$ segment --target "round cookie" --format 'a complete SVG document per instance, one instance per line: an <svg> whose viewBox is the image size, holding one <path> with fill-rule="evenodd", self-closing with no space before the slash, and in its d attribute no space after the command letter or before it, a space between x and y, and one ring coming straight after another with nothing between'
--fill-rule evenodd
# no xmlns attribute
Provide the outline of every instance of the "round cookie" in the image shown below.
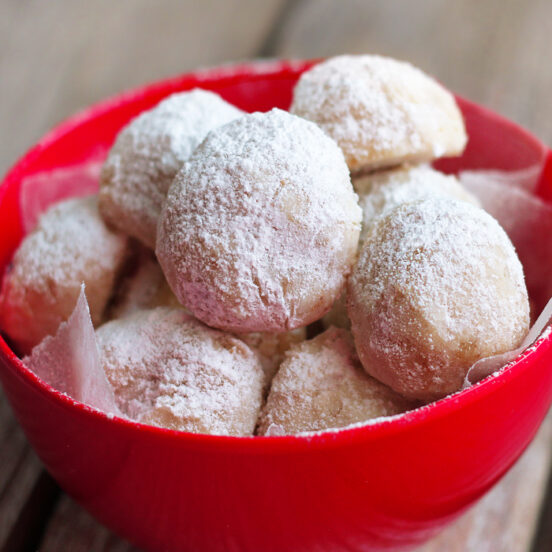
<svg viewBox="0 0 552 552"><path fill-rule="evenodd" d="M291 112L315 122L340 145L351 171L370 170L397 165L407 162L416 163L444 156L459 155L464 149L467 139L462 116L451 93L423 72L407 63L384 57L372 55L345 55L332 58L316 65L301 76L294 90Z"/></svg>
<svg viewBox="0 0 552 552"><path fill-rule="evenodd" d="M150 310L140 310L124 318L103 324L96 332L100 358L108 379L114 390L117 405L123 414L136 421L180 431L226 435L251 435L254 430L262 399L263 373L258 356L240 340L230 335L208 328L180 309L160 307Z"/></svg>
<svg viewBox="0 0 552 552"><path fill-rule="evenodd" d="M428 401L436 400L460 389L467 371L478 359L510 350L518 346L528 331L529 321L529 306L522 266L508 237L497 221L484 211L468 203L449 199L435 198L402 205L376 220L367 236L348 284L348 310L359 358L367 372L406 397Z"/></svg>
<svg viewBox="0 0 552 552"><path fill-rule="evenodd" d="M273 380L269 395L260 418L257 434L289 434L343 427L378 417L398 414L414 407L411 403L378 381L366 374L359 361L349 331L336 328L330 328L315 338L292 347Z"/></svg>
<svg viewBox="0 0 552 552"><path fill-rule="evenodd" d="M156 253L170 286L180 302L199 319L211 326L234 332L280 332L303 326L321 317L329 308L342 289L355 257L360 227L361 213L341 150L316 125L277 109L268 112L247 115L212 131L185 164L171 185L159 223Z"/></svg>
<svg viewBox="0 0 552 552"><path fill-rule="evenodd" d="M60 323L67 319L74 309L83 281L86 286L86 294L93 323L96 325L100 323L117 276L126 258L127 252L127 238L108 229L98 212L98 204L96 195L85 198L69 199L50 207L40 218L36 229L26 236L16 252L9 268L4 277L0 301L0 327L13 341L22 353L27 353L46 336L55 334Z"/></svg>
<svg viewBox="0 0 552 552"><path fill-rule="evenodd" d="M447 197L469 202L479 207L479 201L460 184L456 177L444 174L433 169L428 165L421 165L412 167L403 167L396 169L372 173L353 179L353 185L359 197L359 203L363 212L363 218L359 244L360 248L372 224L377 217L393 209L403 203L434 197ZM344 292L322 319L323 325L327 328L333 325L338 327L350 329L350 322L347 314L346 297L346 292Z"/></svg>
<svg viewBox="0 0 552 552"><path fill-rule="evenodd" d="M243 112L225 101L215 93L195 88L191 91L173 94L152 108L140 114L120 131L102 169L100 181L100 212L109 224L127 234L138 239L153 250L155 243L157 222L166 193L175 175L185 161L210 130L241 116Z"/></svg>
<svg viewBox="0 0 552 552"><path fill-rule="evenodd" d="M354 179L353 185L359 197L359 204L363 211L363 218L359 246L362 244L372 224L377 217L395 208L401 204L434 197L450 198L465 201L479 207L479 201L463 187L455 176L442 173L432 168L428 164L411 167L403 167L396 169L368 174Z"/></svg>

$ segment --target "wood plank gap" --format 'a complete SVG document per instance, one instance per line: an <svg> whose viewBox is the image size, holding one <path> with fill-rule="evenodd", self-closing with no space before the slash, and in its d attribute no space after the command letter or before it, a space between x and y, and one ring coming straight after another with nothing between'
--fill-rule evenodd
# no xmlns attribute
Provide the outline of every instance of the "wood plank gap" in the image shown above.
<svg viewBox="0 0 552 552"><path fill-rule="evenodd" d="M293 15L299 4L303 3L303 0L285 0L279 12L275 18L273 24L262 43L258 49L255 57L263 58L272 57L276 55L281 36L281 31L287 27L288 23Z"/></svg>
<svg viewBox="0 0 552 552"><path fill-rule="evenodd" d="M37 551L48 524L59 501L61 491L55 482L47 472L43 471L29 495L3 547L0 552L30 552Z"/></svg>

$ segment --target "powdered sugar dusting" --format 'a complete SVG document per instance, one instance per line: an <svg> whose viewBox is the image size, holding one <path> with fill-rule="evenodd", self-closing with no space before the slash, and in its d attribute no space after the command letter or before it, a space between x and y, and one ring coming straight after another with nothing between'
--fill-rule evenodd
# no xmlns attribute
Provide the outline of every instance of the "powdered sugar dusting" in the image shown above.
<svg viewBox="0 0 552 552"><path fill-rule="evenodd" d="M336 144L313 124L275 108L271 112L248 115L211 132L176 177L167 197L160 223L156 253L169 283L180 301L207 324L232 331L280 331L302 326L324 314L339 293L353 261L358 241L361 215L342 154Z"/></svg>
<svg viewBox="0 0 552 552"><path fill-rule="evenodd" d="M261 403L263 380L263 373L257 356L241 341L229 335L207 328L180 309L160 307L155 309L139 311L124 318L104 324L96 332L101 360L109 380L115 391L117 403L123 413L135 420L185 431L230 435L252 435Z"/></svg>
<svg viewBox="0 0 552 552"><path fill-rule="evenodd" d="M295 88L291 112L313 121L320 125L341 147L351 170L395 165L407 161L429 160L445 155L460 154L465 147L466 135L461 114L451 94L435 81L408 63L373 55L356 56L337 56L317 65L302 75Z"/></svg>
<svg viewBox="0 0 552 552"><path fill-rule="evenodd" d="M268 399L260 419L259 434L278 435L340 427L377 417L396 414L415 407L410 403L365 373L357 357L350 333L343 329L331 328L312 340L304 342L291 348L273 381Z"/></svg>
<svg viewBox="0 0 552 552"><path fill-rule="evenodd" d="M455 176L447 175L433 169L428 164L412 167L403 167L399 169L378 172L353 179L353 185L359 197L359 203L363 211L363 218L360 242L362 243L375 219L402 204L433 197L447 197L469 202L475 205L480 206L477 198L464 189Z"/></svg>
<svg viewBox="0 0 552 552"><path fill-rule="evenodd" d="M406 396L427 400L439 398L460 388L467 370L477 359L506 351L518 346L527 333L529 322L529 308L522 267L508 238L496 221L485 212L469 204L447 199L429 199L414 203L402 205L376 221L368 235L349 284L349 313L359 355L367 371Z"/></svg>
<svg viewBox="0 0 552 552"><path fill-rule="evenodd" d="M217 94L202 89L195 89L188 92L173 94L151 109L138 116L120 132L102 170L100 197L101 212L111 224L153 248L155 244L155 231L163 200L175 175L185 161L210 130L241 116L243 112L220 98Z"/></svg>
<svg viewBox="0 0 552 552"><path fill-rule="evenodd" d="M0 301L0 324L3 330L25 350L37 344L47 335L53 335L61 322L65 320L73 310L82 282L86 282L92 319L95 324L99 323L112 290L116 275L125 258L127 251L127 238L109 230L99 215L96 195L63 201L52 207L41 217L37 228L25 238L15 255L10 269L5 276Z"/></svg>

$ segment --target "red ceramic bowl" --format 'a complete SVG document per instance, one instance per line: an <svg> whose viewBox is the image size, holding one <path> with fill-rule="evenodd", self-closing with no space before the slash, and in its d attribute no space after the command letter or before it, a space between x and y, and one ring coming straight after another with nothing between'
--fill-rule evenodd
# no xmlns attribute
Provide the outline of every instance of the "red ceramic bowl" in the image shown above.
<svg viewBox="0 0 552 552"><path fill-rule="evenodd" d="M55 391L26 369L5 343L0 340L0 376L7 396L31 444L51 474L67 492L110 528L147 550L230 551L394 550L411 547L429 538L488 490L512 465L532 439L552 400L552 339L549 334L504 371L471 388L397 420L313 436L240 438L179 433L106 416ZM199 86L219 92L224 98L247 110L266 110L274 106L288 108L295 79L311 62L261 62L189 74L122 95L94 107L58 126L12 168L0 189L0 271L8 261L22 236L18 189L22 178L37 172L103 157L119 129L132 117L172 92ZM518 169L539 163L544 167L538 193L552 199L552 156L548 150L521 128L469 102L458 99L467 122L470 144L462 159L441 162L440 167L450 171L466 168Z"/></svg>

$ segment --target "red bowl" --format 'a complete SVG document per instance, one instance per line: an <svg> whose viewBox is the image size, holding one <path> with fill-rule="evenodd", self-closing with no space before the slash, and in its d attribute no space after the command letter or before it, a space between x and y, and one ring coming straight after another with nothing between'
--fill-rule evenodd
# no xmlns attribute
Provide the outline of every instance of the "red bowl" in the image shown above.
<svg viewBox="0 0 552 552"><path fill-rule="evenodd" d="M189 434L156 428L105 415L51 389L28 370L0 338L0 377L6 394L32 446L61 487L110 528L144 549L189 551L384 550L407 548L427 540L477 499L509 469L532 439L552 400L552 337L549 333L503 372L457 394L391 421L317 435L243 438ZM125 94L95 106L58 126L12 168L0 189L0 273L23 235L18 192L22 178L49 169L74 165L103 156L120 128L132 117L173 92L198 86L214 90L231 102L249 111L288 107L296 78L313 62L257 62L189 74ZM537 193L552 199L552 152L521 128L472 103L459 99L471 140L463 158L441 162L439 167L452 171L462 168L520 169L538 163L544 167Z"/></svg>

